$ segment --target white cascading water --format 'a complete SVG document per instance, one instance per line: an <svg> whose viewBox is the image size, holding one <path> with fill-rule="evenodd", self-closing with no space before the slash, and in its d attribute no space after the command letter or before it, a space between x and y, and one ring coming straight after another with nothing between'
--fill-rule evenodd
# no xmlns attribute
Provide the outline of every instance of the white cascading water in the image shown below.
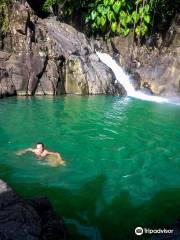
<svg viewBox="0 0 180 240"><path fill-rule="evenodd" d="M118 82L120 82L122 86L123 86L127 93L127 96L129 96L140 99L149 101L153 101L161 103L164 102L170 102L165 98L160 97L156 96L153 96L145 94L140 91L136 91L130 81L130 78L116 62L111 56L105 53L96 52L96 53L102 62L106 64L109 68L111 68L115 75Z"/></svg>

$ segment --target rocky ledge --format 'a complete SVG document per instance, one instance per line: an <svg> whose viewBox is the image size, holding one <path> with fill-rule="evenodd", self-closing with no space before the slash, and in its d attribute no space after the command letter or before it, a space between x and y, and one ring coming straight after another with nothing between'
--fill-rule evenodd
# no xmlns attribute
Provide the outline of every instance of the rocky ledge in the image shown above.
<svg viewBox="0 0 180 240"><path fill-rule="evenodd" d="M47 198L43 197L39 198L35 198L27 201L24 200L7 185L4 181L0 180L0 239L3 240L41 240L67 240L68 238L66 229L64 223L63 219L55 214L51 205Z"/></svg>

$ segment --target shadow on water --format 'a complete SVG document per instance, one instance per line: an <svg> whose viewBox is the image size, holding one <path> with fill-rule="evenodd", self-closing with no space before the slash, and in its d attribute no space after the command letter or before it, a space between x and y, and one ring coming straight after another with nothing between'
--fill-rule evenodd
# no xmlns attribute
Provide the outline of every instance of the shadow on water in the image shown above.
<svg viewBox="0 0 180 240"><path fill-rule="evenodd" d="M172 188L166 189L154 195L152 199L138 206L134 204L128 191L123 191L109 202L104 199L103 193L104 185L106 181L106 175L100 175L87 183L77 191L72 191L59 187L47 186L36 183L22 184L24 183L14 183L10 181L9 174L6 174L5 180L19 193L26 198L43 195L48 197L52 203L56 211L67 219L71 219L78 223L79 225L92 228L99 233L98 235L93 237L87 237L85 233L80 234L73 223L68 223L68 227L73 240L84 240L88 239L99 240L101 239L106 240L124 240L147 239L147 235L135 237L134 229L138 226L155 229L158 228L163 228L175 222L180 217L180 188ZM6 171L10 172L9 168L1 166L0 172Z"/></svg>

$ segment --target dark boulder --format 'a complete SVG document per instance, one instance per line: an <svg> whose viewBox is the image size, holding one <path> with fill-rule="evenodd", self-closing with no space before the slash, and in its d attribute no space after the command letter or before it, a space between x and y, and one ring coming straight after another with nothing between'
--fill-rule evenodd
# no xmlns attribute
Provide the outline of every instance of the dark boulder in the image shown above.
<svg viewBox="0 0 180 240"><path fill-rule="evenodd" d="M67 232L64 223L63 219L55 214L51 205L47 198L37 198L27 201L24 200L5 183L4 181L0 180L0 239L3 240L63 240L68 239Z"/></svg>

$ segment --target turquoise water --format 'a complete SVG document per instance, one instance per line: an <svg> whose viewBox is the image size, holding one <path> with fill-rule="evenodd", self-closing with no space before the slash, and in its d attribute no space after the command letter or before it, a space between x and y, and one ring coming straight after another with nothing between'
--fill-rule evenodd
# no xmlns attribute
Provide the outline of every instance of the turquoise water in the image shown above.
<svg viewBox="0 0 180 240"><path fill-rule="evenodd" d="M56 210L65 217L69 232L73 235L73 239L83 240L117 240L136 239L134 228L138 226L149 228L163 227L175 221L180 215L180 106L168 104L160 104L127 98L96 96L87 97L73 96L59 97L10 98L0 100L0 177L5 180L24 197L28 197L46 195L52 202ZM60 152L63 158L67 161L67 165L54 168L49 166L46 161L38 161L31 153L21 156L16 155L17 151L34 145L39 141L43 141L50 150ZM145 239L150 236L145 235L140 239Z"/></svg>

